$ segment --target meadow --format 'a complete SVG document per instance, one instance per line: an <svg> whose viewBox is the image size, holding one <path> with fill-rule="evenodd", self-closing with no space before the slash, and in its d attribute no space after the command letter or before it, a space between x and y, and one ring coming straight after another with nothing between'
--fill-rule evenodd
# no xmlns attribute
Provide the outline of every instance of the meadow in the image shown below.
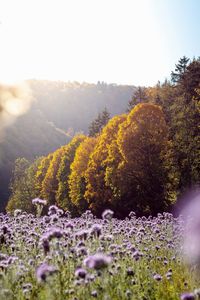
<svg viewBox="0 0 200 300"><path fill-rule="evenodd" d="M199 299L199 281L195 271L185 263L183 252L184 221L182 215L176 218L170 213L159 214L155 217L136 217L135 213L131 211L130 216L123 220L116 219L110 209L103 212L102 218L98 219L88 210L78 218L71 218L69 212L64 212L55 206L50 206L46 216L36 216L16 209L13 216L0 214L0 300L23 299L57 300L68 299L72 300L93 299L109 300L120 299L147 300L154 299L171 300L180 299L184 300L191 299Z"/></svg>

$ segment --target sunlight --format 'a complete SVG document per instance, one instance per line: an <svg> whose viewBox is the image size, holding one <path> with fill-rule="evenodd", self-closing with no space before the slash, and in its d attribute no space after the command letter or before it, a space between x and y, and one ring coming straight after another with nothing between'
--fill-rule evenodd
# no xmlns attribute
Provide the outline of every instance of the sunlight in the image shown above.
<svg viewBox="0 0 200 300"><path fill-rule="evenodd" d="M162 41L158 45L157 40L161 41L152 13L152 8L147 0L134 1L130 0L122 1L104 1L78 0L70 1L66 0L54 1L30 1L20 0L16 2L9 0L0 4L1 18L0 34L2 43L0 57L0 80L9 81L32 78L56 80L96 82L100 80L108 82L136 84L143 84L156 83L160 77L161 69L161 52L164 56Z"/></svg>
<svg viewBox="0 0 200 300"><path fill-rule="evenodd" d="M18 116L24 113L25 109L24 108L24 104L22 100L18 99L12 99L12 98L7 100L4 106L5 111L11 115L16 116Z"/></svg>

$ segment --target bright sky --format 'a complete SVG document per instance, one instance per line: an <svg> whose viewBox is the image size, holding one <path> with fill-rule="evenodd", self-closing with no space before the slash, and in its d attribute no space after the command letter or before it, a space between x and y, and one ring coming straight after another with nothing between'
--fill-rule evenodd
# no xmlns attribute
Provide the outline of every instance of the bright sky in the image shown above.
<svg viewBox="0 0 200 300"><path fill-rule="evenodd" d="M34 78L39 79L94 82L103 81L110 83L118 83L138 85L155 85L158 80L163 81L174 68L175 63L184 55L192 58L200 55L200 0L0 0L0 81L17 80Z"/></svg>

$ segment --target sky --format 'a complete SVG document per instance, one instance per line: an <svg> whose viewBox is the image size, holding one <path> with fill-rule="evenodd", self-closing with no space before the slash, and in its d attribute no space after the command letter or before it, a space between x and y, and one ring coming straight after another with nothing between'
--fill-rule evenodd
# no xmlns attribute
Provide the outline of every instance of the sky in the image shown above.
<svg viewBox="0 0 200 300"><path fill-rule="evenodd" d="M184 54L191 59L200 56L200 0L0 0L0 82L15 82L27 79L40 79L87 82L103 81L109 83L149 86L155 85L158 81L163 81L169 77L177 62Z"/></svg>

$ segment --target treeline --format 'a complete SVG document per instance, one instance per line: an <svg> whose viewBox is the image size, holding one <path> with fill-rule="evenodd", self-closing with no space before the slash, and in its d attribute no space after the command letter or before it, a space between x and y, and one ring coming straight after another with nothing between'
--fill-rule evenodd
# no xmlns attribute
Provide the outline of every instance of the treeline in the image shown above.
<svg viewBox="0 0 200 300"><path fill-rule="evenodd" d="M19 117L17 119L12 125L4 129L3 133L3 137L0 141L0 211L4 210L10 194L9 188L9 184L12 174L12 170L15 164L15 160L19 157L24 157L32 162L37 156L46 155L51 151L55 151L59 147L69 142L71 138L65 132L60 130L56 128L54 124L48 121L42 112L32 107L26 114Z"/></svg>
<svg viewBox="0 0 200 300"><path fill-rule="evenodd" d="M32 213L34 209L30 200L36 197L47 199L49 205L56 204L63 209L68 210L74 215L78 215L88 208L98 217L106 207L114 210L116 216L121 217L127 216L132 209L138 214L154 214L166 210L170 210L182 193L189 188L200 185L200 133L199 129L200 111L200 59L193 59L191 62L188 58L184 57L179 61L171 75L171 80L162 84L158 83L155 87L137 89L128 105L127 113L113 117L108 122L100 131L89 135L76 135L69 143L46 156L35 160L32 164L23 158L17 160L11 185L12 193L6 210L11 212L16 208L22 208Z"/></svg>
<svg viewBox="0 0 200 300"><path fill-rule="evenodd" d="M89 124L106 106L111 116L122 113L125 109L130 98L134 90L134 86L117 85L100 82L93 84L73 82L61 82L37 80L30 80L27 83L31 91L33 100L30 108L28 112L22 116L18 117L16 121L4 130L4 139L0 139L0 211L4 210L10 194L9 188L8 188L16 158L20 157L24 157L29 160L33 161L37 156L46 155L69 142L72 136L77 132L81 131L87 134Z"/></svg>

